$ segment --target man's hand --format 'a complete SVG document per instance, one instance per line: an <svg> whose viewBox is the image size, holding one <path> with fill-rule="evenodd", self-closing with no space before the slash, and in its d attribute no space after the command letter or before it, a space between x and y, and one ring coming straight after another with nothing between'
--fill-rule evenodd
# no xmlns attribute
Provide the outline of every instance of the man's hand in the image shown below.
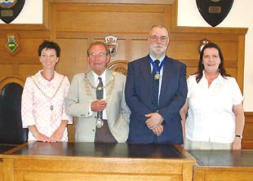
<svg viewBox="0 0 253 181"><path fill-rule="evenodd" d="M148 118L145 123L146 123L147 127L152 130L156 129L156 128L159 124L160 126L163 121L163 117L158 113L156 112L154 113L145 114L146 117Z"/></svg>
<svg viewBox="0 0 253 181"><path fill-rule="evenodd" d="M163 124L162 126L161 124L156 127L157 128L152 129L153 133L158 136L160 136L162 134L163 130Z"/></svg>
<svg viewBox="0 0 253 181"><path fill-rule="evenodd" d="M104 110L105 109L107 104L105 100L95 100L97 101L93 101L91 104L91 110L95 112L99 112Z"/></svg>

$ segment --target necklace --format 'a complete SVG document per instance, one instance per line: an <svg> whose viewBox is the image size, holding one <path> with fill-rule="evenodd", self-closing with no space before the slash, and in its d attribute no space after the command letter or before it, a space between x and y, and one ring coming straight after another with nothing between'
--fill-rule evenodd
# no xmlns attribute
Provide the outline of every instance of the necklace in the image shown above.
<svg viewBox="0 0 253 181"><path fill-rule="evenodd" d="M55 97L61 86L65 77L64 75L60 83L59 84L59 85L56 90L54 94L52 95L54 96L49 97L51 96L49 96L41 89L36 81L34 76L31 77L35 85L42 94L44 97L45 97L51 102L51 100ZM50 107L50 110L53 111L54 107L51 103Z"/></svg>
<svg viewBox="0 0 253 181"><path fill-rule="evenodd" d="M93 91L94 93L97 88L98 87L93 86L89 79L88 78L86 73L84 77L85 79L85 89L88 96L93 98L95 100L96 98L94 94L92 94ZM107 82L108 83L103 86L99 87L100 89L104 89L110 86L110 88L107 92L106 90L106 101L108 102L111 97L112 91L114 89L114 85L115 79L114 73L113 72L111 80ZM103 125L104 124L102 118L101 120L102 114L101 117L99 116L97 116L96 124L97 128L101 128ZM103 113L101 112L99 112L97 113L101 114ZM91 93L91 89L93 89L93 90Z"/></svg>
<svg viewBox="0 0 253 181"><path fill-rule="evenodd" d="M86 72L84 77L85 79L85 89L88 96L93 97L94 101L96 99L95 94L92 94L91 89L95 90L98 88L94 86L93 86L89 79L88 78ZM102 88L105 89L110 86L110 88L107 92L106 90L106 100L108 101L110 99L112 92L113 88L114 89L115 76L113 73L112 76L111 80L108 81L107 84L106 84L103 86L101 86L101 90ZM93 92L95 92L94 90Z"/></svg>

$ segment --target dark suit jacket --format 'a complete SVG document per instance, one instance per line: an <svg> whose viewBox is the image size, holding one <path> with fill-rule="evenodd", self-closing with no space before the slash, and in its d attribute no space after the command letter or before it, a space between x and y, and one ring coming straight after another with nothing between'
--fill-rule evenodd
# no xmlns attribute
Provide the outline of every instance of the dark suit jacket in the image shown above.
<svg viewBox="0 0 253 181"><path fill-rule="evenodd" d="M160 92L159 103L159 108L158 112L161 114L164 119L163 123L164 129L163 133L159 136L157 136L146 126L145 122L147 119L145 116L145 114L153 112L152 98L152 77L150 64L148 60L148 56L142 58L129 63L128 66L128 72L125 91L126 102L129 107L131 111L129 132L128 143L164 143L181 144L183 143L181 122L181 118L179 112L180 109L185 102L187 94L187 85L185 76L186 70L186 66L182 63L176 60L166 57L166 60L164 64L163 71L162 84Z"/></svg>

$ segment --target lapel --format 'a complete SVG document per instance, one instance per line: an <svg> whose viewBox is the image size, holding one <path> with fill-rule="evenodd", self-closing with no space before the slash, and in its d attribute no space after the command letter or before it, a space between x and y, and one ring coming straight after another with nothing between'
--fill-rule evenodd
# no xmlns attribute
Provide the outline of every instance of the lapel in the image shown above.
<svg viewBox="0 0 253 181"><path fill-rule="evenodd" d="M148 58L148 56L146 56L143 60L139 68L141 70L142 78L141 76L142 80L142 81L146 82L145 89L149 90L151 95L152 95L152 79L151 68Z"/></svg>
<svg viewBox="0 0 253 181"><path fill-rule="evenodd" d="M107 92L112 90L111 89L112 84L109 84L111 85L105 87L106 96L109 96L105 98L108 100L106 101L111 102L112 97L113 99L113 94L114 90L113 89L111 93ZM106 69L105 76L105 84L103 85L106 85L111 81L113 76L113 72L109 71L111 70ZM111 104L106 105L108 106ZM107 94L109 93L110 95ZM115 85L115 82L114 83Z"/></svg>
<svg viewBox="0 0 253 181"><path fill-rule="evenodd" d="M113 115L115 111L116 110L112 109L113 107L112 103L112 99L118 99L117 95L116 97L113 97L114 90L112 90L112 94L110 98L108 100L108 96L107 99L107 104L106 111L108 124L110 124L111 120L112 122L111 115ZM107 85L109 81L111 81L113 75L112 75L113 73L108 69L106 69L105 78L105 85ZM108 86L105 88L106 94L107 94L111 87L112 86Z"/></svg>
<svg viewBox="0 0 253 181"><path fill-rule="evenodd" d="M95 86L94 77L94 76L92 72L90 70L87 74L86 72L87 78L90 84L94 87L98 86L96 84ZM90 88L91 92L91 93L95 98L96 96L96 91L92 88Z"/></svg>
<svg viewBox="0 0 253 181"><path fill-rule="evenodd" d="M162 96L166 94L167 91L167 94L169 90L170 90L168 86L172 84L169 83L169 81L173 79L170 78L174 75L172 74L173 70L173 66L172 68L171 63L168 57L166 55L166 60L164 64L163 71L162 83L160 93L160 101L162 97Z"/></svg>
<svg viewBox="0 0 253 181"><path fill-rule="evenodd" d="M105 76L105 84L103 85L107 85L107 84L112 78L112 72L110 70L106 69Z"/></svg>

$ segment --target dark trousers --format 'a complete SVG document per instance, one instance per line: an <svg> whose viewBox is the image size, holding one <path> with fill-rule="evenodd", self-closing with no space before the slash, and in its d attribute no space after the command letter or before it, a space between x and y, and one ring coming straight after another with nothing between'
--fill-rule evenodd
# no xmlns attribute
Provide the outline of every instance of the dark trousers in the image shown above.
<svg viewBox="0 0 253 181"><path fill-rule="evenodd" d="M117 143L116 139L113 136L109 128L107 120L103 120L104 124L101 128L96 128L95 139L95 143Z"/></svg>

